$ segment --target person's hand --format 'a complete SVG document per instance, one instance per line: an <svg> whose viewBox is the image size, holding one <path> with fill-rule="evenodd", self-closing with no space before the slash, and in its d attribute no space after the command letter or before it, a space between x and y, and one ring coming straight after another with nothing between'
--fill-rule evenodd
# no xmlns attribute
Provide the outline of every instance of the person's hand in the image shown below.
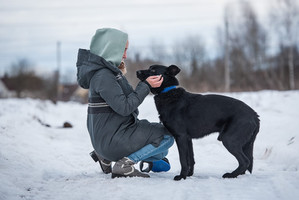
<svg viewBox="0 0 299 200"><path fill-rule="evenodd" d="M146 79L146 82L153 88L155 88L160 87L163 81L163 79L162 75L159 75L155 76L151 76Z"/></svg>

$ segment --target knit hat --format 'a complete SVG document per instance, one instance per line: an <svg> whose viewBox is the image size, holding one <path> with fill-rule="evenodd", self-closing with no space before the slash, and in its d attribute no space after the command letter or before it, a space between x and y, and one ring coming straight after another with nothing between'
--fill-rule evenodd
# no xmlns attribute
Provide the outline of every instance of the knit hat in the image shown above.
<svg viewBox="0 0 299 200"><path fill-rule="evenodd" d="M114 66L118 67L122 61L122 57L124 53L127 41L128 41L128 34L113 28L105 28L101 29L98 29L93 37L92 37L90 45L90 52L97 55L102 57L103 58L107 61L112 63Z"/></svg>

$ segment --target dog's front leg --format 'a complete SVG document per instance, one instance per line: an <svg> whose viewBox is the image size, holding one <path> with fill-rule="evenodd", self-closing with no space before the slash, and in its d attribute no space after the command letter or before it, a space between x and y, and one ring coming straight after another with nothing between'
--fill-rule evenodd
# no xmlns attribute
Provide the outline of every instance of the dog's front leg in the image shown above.
<svg viewBox="0 0 299 200"><path fill-rule="evenodd" d="M188 161L189 171L187 176L192 176L194 172L194 164L195 166L194 156L193 147L192 140L193 139L189 138L188 143Z"/></svg>
<svg viewBox="0 0 299 200"><path fill-rule="evenodd" d="M179 155L181 166L181 171L180 175L175 176L174 179L175 180L181 180L182 178L185 179L189 172L188 159L188 137L185 133L184 135L176 137L176 141L179 153Z"/></svg>

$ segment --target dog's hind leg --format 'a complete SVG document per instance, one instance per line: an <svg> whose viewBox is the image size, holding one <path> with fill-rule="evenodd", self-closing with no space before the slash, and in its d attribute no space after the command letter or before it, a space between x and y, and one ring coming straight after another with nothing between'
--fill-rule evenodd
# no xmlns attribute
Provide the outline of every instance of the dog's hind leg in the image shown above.
<svg viewBox="0 0 299 200"><path fill-rule="evenodd" d="M253 163L253 151L254 143L256 136L259 131L259 123L258 126L256 126L254 130L251 138L249 142L243 146L243 150L245 154L249 159L250 160L250 164L247 169L250 173L252 173Z"/></svg>
<svg viewBox="0 0 299 200"><path fill-rule="evenodd" d="M248 130L243 128L245 127L243 126L238 125L234 127L233 126L223 134L222 139L222 141L227 150L236 158L239 164L239 166L233 172L224 174L222 178L234 178L241 174L244 174L245 172L248 168L250 164L250 160L244 152L243 149L244 144L243 141L245 142L249 140L244 139L244 134L248 135L243 132ZM243 127L242 129L240 128ZM242 139L239 138L241 137Z"/></svg>
<svg viewBox="0 0 299 200"><path fill-rule="evenodd" d="M188 176L192 176L194 172L194 167L195 163L194 158L194 154L192 140L193 139L189 138L188 143L188 161L189 171L187 175Z"/></svg>
<svg viewBox="0 0 299 200"><path fill-rule="evenodd" d="M248 143L243 146L243 151L244 153L250 161L250 163L247 169L250 173L252 173L253 163L253 151L254 141L249 141Z"/></svg>
<svg viewBox="0 0 299 200"><path fill-rule="evenodd" d="M225 142L223 139L223 143L224 145L227 149L237 160L239 164L239 166L233 172L224 174L223 177L224 178L234 178L241 174L244 174L250 164L250 161L244 153L241 146L237 144L233 144L230 142Z"/></svg>

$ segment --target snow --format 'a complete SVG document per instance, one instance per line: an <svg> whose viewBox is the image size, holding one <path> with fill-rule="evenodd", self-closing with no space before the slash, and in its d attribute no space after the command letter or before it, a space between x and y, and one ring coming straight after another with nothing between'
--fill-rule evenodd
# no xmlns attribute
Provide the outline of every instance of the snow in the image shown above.
<svg viewBox="0 0 299 200"><path fill-rule="evenodd" d="M98 164L88 156L92 148L86 126L86 105L71 102L67 103L60 102L55 105L48 101L25 99L0 99L0 200L28 199L33 200L60 200L70 199L75 200L128 199L132 200L147 199L187 199L227 199L231 200L238 199L269 199L273 200L280 199L292 200L299 199L299 147L298 143L299 135L299 91L288 91L284 92L272 91L259 91L261 92L233 93L225 94L239 99L245 102L256 110L260 116L261 122L261 127L255 143L253 175L248 173L235 179L225 179L221 178L224 173L229 172L237 167L237 161L224 147L217 139L217 134L213 134L202 139L193 140L196 165L194 176L178 182L173 180L174 175L179 174L180 168L176 144L171 147L168 157L172 166L171 171L164 173L150 173L151 178L125 178L111 179L110 175L106 175L102 173ZM140 113L139 118L155 122L159 121L152 96L148 96L140 107ZM71 128L60 128L66 120L75 127ZM39 120L52 126L46 127L40 124Z"/></svg>

